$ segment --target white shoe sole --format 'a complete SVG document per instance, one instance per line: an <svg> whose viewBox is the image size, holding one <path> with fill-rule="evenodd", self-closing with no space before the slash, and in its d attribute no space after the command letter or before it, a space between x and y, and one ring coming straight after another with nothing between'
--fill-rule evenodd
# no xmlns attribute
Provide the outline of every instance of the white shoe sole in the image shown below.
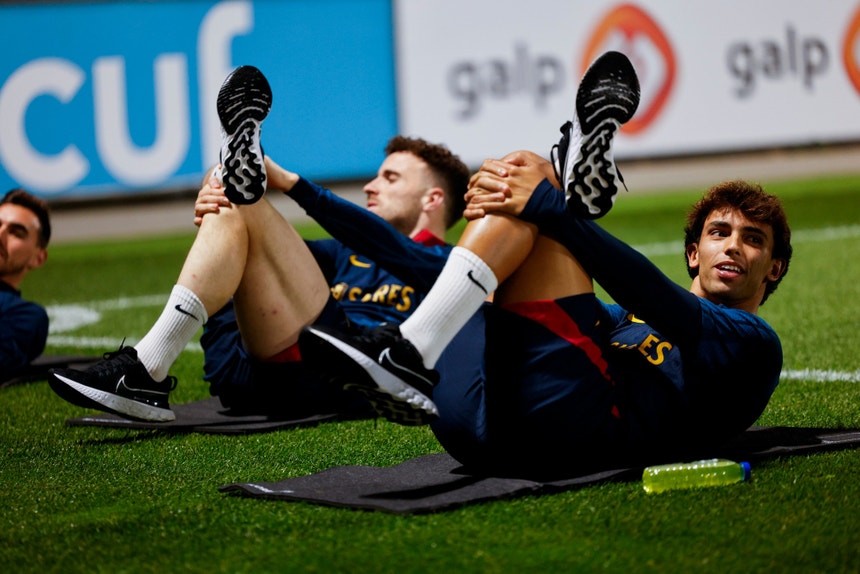
<svg viewBox="0 0 860 574"><path fill-rule="evenodd" d="M64 383L79 394L117 414L141 420L156 422L167 422L175 420L175 413L171 410L152 406L105 391L92 388L57 374L53 374L55 378Z"/></svg>
<svg viewBox="0 0 860 574"><path fill-rule="evenodd" d="M346 381L342 387L363 393L379 413L390 420L402 424L411 425L426 424L438 418L438 410L434 402L424 394L401 380L383 367L373 358L345 343L339 339L310 326L307 330L319 339L338 350L368 375L363 381Z"/></svg>

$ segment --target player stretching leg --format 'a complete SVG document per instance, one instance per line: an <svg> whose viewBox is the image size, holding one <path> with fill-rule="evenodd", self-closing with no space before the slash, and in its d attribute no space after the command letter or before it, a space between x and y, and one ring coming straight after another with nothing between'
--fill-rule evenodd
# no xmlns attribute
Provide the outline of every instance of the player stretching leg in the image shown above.
<svg viewBox="0 0 860 574"><path fill-rule="evenodd" d="M431 394L439 378L433 366L453 337L498 285L498 280L488 265L479 257L464 247L455 247L443 271L424 303L398 328L392 325L380 326L363 335L349 336L338 330L321 326L312 326L305 329L300 340L303 356L329 375L331 381L365 394L379 414L399 424L413 425L430 423L439 415ZM639 85L634 69L625 55L610 51L596 60L585 73L577 93L574 121L562 126L563 138L553 151L558 155L555 168L560 173L569 211L577 216L592 219L605 215L613 205L619 179L612 152L613 138L618 128L633 116L639 101Z"/></svg>
<svg viewBox="0 0 860 574"><path fill-rule="evenodd" d="M103 360L84 371L69 369L52 369L49 378L50 386L59 396L78 406L115 413L129 418L159 422L174 421L176 416L169 405L169 395L176 385L176 378L170 375L156 381L139 358L137 347L123 346L117 351L106 353ZM249 204L259 200L266 191L266 174L260 138L261 124L271 108L272 96L268 81L258 69L250 66L240 66L225 79L218 96L217 109L221 124L222 143L221 160L223 164L221 171L226 196L234 203ZM188 290L177 286L172 293L168 308L175 309L176 318L164 317L162 330L158 325L150 333L166 330L168 336L182 344L173 345L176 356L190 338L207 320L207 313L199 298ZM171 356L170 361L161 356L161 362L168 364L177 357ZM146 337L138 346L145 343Z"/></svg>
<svg viewBox="0 0 860 574"><path fill-rule="evenodd" d="M212 170L202 183L195 202L194 221L199 229L160 316L138 343L109 354L91 371L58 370L51 375L51 386L62 398L79 405L144 420L165 421L174 419L167 399L175 381L168 372L189 342L202 329L200 340L205 355L203 379L225 408L241 412L294 417L333 412L364 415L367 402L341 389L323 387L300 357L297 341L302 328L314 322L347 327L401 323L419 305L444 267L452 247L444 242L444 233L461 218L470 176L468 167L444 145L396 135L385 146L385 157L374 178L365 185L366 208L350 202L282 167L264 155L260 142L261 124L272 102L268 83L257 69L243 66L227 77L219 93L217 110L222 124L221 175ZM264 188L287 195L331 235L331 239L305 240L262 194ZM483 357L483 323L476 317L474 338L464 329L465 344L444 356L439 369L445 372L445 361L478 364L472 357ZM341 297L347 291L368 296Z"/></svg>

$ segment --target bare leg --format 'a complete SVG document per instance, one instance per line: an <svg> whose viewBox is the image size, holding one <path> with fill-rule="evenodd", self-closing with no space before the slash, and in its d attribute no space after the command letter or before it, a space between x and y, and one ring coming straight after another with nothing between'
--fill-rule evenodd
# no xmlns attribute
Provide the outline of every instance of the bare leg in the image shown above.
<svg viewBox="0 0 860 574"><path fill-rule="evenodd" d="M503 303L556 298L593 291L591 279L566 249L556 242L539 234L536 226L505 214L497 214L470 221L442 272L426 298L414 313L400 327L401 333L419 352L426 368L432 368L446 347L491 292L495 288L494 302Z"/></svg>
<svg viewBox="0 0 860 574"><path fill-rule="evenodd" d="M537 227L508 215L500 214L487 216L469 222L459 240L458 246L467 249L479 257L490 267L499 283L505 281L528 257L538 236Z"/></svg>
<svg viewBox="0 0 860 574"><path fill-rule="evenodd" d="M593 283L582 267L564 246L554 240L539 234L535 226L511 216L501 215L489 215L468 224L458 244L480 257L492 270L500 283L493 301L504 302L555 299L570 295L593 292Z"/></svg>
<svg viewBox="0 0 860 574"><path fill-rule="evenodd" d="M529 256L503 284L497 289L494 301L501 304L527 301L552 300L572 295L593 292L593 281L579 263L563 245L545 236L539 235Z"/></svg>
<svg viewBox="0 0 860 574"><path fill-rule="evenodd" d="M296 342L300 329L318 317L329 297L329 288L321 271L304 242L292 226L264 199L253 205L223 207L220 212L205 216L177 282L197 294L209 314L215 313L233 296L238 321L244 341L250 353L260 358L268 358Z"/></svg>

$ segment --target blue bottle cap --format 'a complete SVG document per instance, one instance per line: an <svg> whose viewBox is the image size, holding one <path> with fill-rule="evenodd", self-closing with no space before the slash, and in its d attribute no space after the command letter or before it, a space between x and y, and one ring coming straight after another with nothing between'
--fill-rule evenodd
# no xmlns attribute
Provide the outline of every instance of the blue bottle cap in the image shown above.
<svg viewBox="0 0 860 574"><path fill-rule="evenodd" d="M750 462L741 462L740 464L743 471L744 472L743 481L747 481L750 480L751 474L751 467L749 463Z"/></svg>

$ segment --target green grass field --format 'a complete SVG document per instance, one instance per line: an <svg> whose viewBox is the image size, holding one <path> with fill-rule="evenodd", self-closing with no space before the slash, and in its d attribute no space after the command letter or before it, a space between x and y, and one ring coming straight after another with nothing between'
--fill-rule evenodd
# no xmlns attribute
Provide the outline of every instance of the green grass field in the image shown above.
<svg viewBox="0 0 860 574"><path fill-rule="evenodd" d="M382 421L358 421L249 436L173 435L160 432L67 427L64 420L87 412L58 399L43 381L0 390L0 569L5 572L591 572L858 572L860 563L860 449L776 458L754 465L752 482L728 487L647 495L639 482L608 483L560 494L486 503L433 515L403 516L243 498L219 493L218 487L232 482L271 481L307 474L338 465L389 465L441 449L428 428L404 428ZM758 424L860 430L860 347L856 339L860 326L860 178L842 178L768 185L785 200L794 232L795 255L787 278L760 312L781 334L785 353L784 379ZM25 295L51 306L52 315L70 322L55 325L47 352L99 354L140 338L158 315L193 237L182 237L54 246L48 265L27 279ZM681 246L682 216L698 192L640 196L624 192L603 225L651 256L672 278L687 285ZM176 404L208 397L208 388L201 378L202 352L189 347L171 371L181 380L170 401ZM316 227L301 229L307 237L320 235Z"/></svg>

